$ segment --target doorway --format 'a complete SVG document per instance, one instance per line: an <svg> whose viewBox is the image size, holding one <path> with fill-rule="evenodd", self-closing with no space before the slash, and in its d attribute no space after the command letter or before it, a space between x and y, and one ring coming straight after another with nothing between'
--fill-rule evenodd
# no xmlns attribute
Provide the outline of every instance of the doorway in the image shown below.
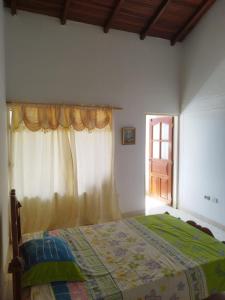
<svg viewBox="0 0 225 300"><path fill-rule="evenodd" d="M147 115L146 118L146 194L148 203L148 207L152 205L167 205L175 207L176 205L176 198L177 160L177 117L165 115Z"/></svg>

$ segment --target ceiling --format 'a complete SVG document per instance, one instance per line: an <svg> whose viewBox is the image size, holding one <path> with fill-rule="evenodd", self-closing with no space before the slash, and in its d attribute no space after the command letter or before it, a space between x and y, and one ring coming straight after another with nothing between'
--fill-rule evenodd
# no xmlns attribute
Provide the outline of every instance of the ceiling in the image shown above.
<svg viewBox="0 0 225 300"><path fill-rule="evenodd" d="M71 20L101 26L106 34L111 29L116 29L136 33L142 40L149 36L157 37L169 40L173 46L177 42L182 42L198 22L217 0L5 0L5 5L11 9L12 16L20 12L17 10L22 10L56 17L60 19L61 24L65 25L67 20Z"/></svg>

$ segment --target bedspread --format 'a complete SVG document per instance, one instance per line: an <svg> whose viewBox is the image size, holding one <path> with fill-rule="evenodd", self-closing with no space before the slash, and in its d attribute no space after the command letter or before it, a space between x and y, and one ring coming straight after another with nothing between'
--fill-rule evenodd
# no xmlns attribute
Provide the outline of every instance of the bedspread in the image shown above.
<svg viewBox="0 0 225 300"><path fill-rule="evenodd" d="M214 292L225 291L225 245L182 221L171 216L165 214L127 219L116 222L49 231L48 234L64 238L69 244L79 266L86 278L85 282L74 283L70 282L57 282L47 285L33 287L24 291L24 299L41 300L79 300L96 299L118 300L122 299L133 300L176 300L203 299ZM46 232L24 236L25 240L46 234Z"/></svg>

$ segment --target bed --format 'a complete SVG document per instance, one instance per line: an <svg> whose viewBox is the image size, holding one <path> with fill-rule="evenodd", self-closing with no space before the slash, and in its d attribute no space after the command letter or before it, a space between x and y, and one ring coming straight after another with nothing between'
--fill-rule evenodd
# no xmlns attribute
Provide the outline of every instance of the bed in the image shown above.
<svg viewBox="0 0 225 300"><path fill-rule="evenodd" d="M64 282L60 281L42 285L32 286L25 289L21 288L21 281L23 269L23 260L20 254L21 235L20 226L20 205L16 198L15 191L11 190L11 201L13 257L8 269L13 275L13 284L14 300L45 300L81 300L96 299L118 300L122 299L133 300L154 300L225 299L222 292L225 291L225 244L215 239L207 228L202 228L193 222L186 223L168 214L131 218L109 223L54 230L23 235L23 243L38 238L43 238L47 235L53 237L59 237L67 242L76 260L77 264L85 277L85 281L77 282Z"/></svg>

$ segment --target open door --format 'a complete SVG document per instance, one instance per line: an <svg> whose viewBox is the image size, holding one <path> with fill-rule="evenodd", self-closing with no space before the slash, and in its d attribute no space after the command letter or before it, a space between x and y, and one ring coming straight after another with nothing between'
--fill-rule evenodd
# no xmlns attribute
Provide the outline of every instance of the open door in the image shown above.
<svg viewBox="0 0 225 300"><path fill-rule="evenodd" d="M168 205L172 205L172 186L173 182L172 178L173 162L173 117L160 117L151 119L149 124L150 128L149 132L150 134L150 156L149 166L150 174L149 173L150 182L149 186L150 188L150 196L159 198Z"/></svg>

